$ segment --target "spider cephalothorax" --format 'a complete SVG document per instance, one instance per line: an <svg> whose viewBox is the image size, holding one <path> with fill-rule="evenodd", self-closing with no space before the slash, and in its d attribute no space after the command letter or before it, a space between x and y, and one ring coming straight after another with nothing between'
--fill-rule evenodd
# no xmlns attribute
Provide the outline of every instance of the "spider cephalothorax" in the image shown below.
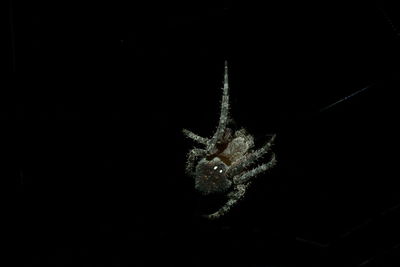
<svg viewBox="0 0 400 267"><path fill-rule="evenodd" d="M257 150L252 149L254 145L253 137L247 133L244 129L240 129L233 134L233 131L227 127L229 109L228 78L228 69L226 61L225 63L225 70L223 92L223 96L219 124L215 133L212 138L207 138L201 137L185 129L183 131L185 135L201 144L205 146L205 149L195 148L189 151L186 169L187 173L195 178L195 188L203 194L220 193L227 192L228 202L216 212L205 216L209 218L218 218L227 212L245 193L247 187L250 183L252 178L272 167L276 164L275 154L273 152L270 161L249 169L249 166L268 152L275 138L275 134L263 147Z"/></svg>

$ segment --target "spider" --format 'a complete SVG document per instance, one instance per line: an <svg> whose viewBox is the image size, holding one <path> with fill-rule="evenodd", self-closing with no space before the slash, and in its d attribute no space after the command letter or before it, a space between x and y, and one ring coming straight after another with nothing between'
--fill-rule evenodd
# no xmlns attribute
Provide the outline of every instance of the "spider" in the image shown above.
<svg viewBox="0 0 400 267"><path fill-rule="evenodd" d="M242 128L235 132L227 126L229 118L228 68L227 61L225 61L223 89L223 93L219 123L215 133L211 138L207 138L199 136L188 130L183 129L183 134L205 147L203 148L194 148L189 151L187 158L186 173L194 178L195 182L195 188L205 195L216 193L226 193L228 200L220 209L213 213L204 216L209 219L219 218L228 212L233 205L245 195L246 190L255 176L273 167L276 163L276 158L274 153L272 153L271 159L267 162L252 168L250 166L268 152L275 139L275 133L264 146L257 150L253 150L254 144L254 138Z"/></svg>

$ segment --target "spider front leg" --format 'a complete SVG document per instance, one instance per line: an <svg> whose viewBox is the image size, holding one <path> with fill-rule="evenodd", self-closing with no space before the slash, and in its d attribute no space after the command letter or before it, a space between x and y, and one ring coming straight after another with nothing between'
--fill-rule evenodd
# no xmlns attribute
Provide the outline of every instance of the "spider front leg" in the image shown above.
<svg viewBox="0 0 400 267"><path fill-rule="evenodd" d="M238 184L237 186L236 184L234 191L230 192L228 195L229 200L228 200L226 204L217 211L213 213L208 215L203 216L209 219L216 219L222 216L228 212L232 206L234 206L244 195L246 191L248 184Z"/></svg>
<svg viewBox="0 0 400 267"><path fill-rule="evenodd" d="M219 123L216 131L213 136L210 140L207 145L208 145L207 150L209 150L210 151L223 136L228 122L229 120L229 95L228 72L228 68L227 61L225 61L224 81L222 91L223 89L223 95L221 105L221 110L220 114Z"/></svg>
<svg viewBox="0 0 400 267"><path fill-rule="evenodd" d="M188 154L187 158L186 173L190 175L194 173L193 171L193 167L194 169L196 159L200 157L204 157L207 153L207 151L203 149L195 148L193 148Z"/></svg>
<svg viewBox="0 0 400 267"><path fill-rule="evenodd" d="M206 145L207 145L209 139L207 138L202 137L197 135L190 131L186 129L183 129L182 131L184 135L185 135L189 138L201 144Z"/></svg>

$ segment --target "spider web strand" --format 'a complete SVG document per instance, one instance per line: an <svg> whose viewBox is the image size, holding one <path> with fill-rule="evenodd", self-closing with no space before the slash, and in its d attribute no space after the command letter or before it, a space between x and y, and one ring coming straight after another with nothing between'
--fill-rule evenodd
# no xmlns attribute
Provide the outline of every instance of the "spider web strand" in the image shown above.
<svg viewBox="0 0 400 267"><path fill-rule="evenodd" d="M319 112L322 112L327 110L353 97L359 94L373 86L372 84L371 84L345 97L319 110Z"/></svg>

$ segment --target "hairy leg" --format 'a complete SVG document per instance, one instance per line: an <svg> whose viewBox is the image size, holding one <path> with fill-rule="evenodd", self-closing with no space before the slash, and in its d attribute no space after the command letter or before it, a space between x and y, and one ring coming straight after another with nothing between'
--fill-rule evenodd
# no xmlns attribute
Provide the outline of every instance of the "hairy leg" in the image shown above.
<svg viewBox="0 0 400 267"><path fill-rule="evenodd" d="M216 131L214 135L210 141L207 148L210 151L216 145L217 141L221 139L225 131L226 126L228 121L229 113L229 96L228 92L229 88L228 79L228 70L227 61L225 61L224 83L223 88L223 95L221 105L221 112L219 122L219 124Z"/></svg>
<svg viewBox="0 0 400 267"><path fill-rule="evenodd" d="M230 209L233 206L243 197L246 191L246 189L248 185L246 184L235 185L235 190L228 194L229 199L226 204L217 211L213 213L208 215L203 216L209 219L215 219L220 217L227 213Z"/></svg>
<svg viewBox="0 0 400 267"><path fill-rule="evenodd" d="M207 151L203 149L195 148L191 150L190 150L187 157L186 172L186 173L190 175L193 174L193 169L195 166L195 162L197 158L201 157L206 155Z"/></svg>
<svg viewBox="0 0 400 267"><path fill-rule="evenodd" d="M250 179L258 174L263 172L271 168L275 165L276 165L276 159L275 154L273 154L271 160L267 163L261 165L249 171L239 175L233 177L233 180L234 184L241 184L249 182Z"/></svg>
<svg viewBox="0 0 400 267"><path fill-rule="evenodd" d="M207 145L207 144L209 140L208 138L205 138L197 135L190 131L186 129L184 129L182 130L184 135L185 135L189 138L201 144L206 145Z"/></svg>

